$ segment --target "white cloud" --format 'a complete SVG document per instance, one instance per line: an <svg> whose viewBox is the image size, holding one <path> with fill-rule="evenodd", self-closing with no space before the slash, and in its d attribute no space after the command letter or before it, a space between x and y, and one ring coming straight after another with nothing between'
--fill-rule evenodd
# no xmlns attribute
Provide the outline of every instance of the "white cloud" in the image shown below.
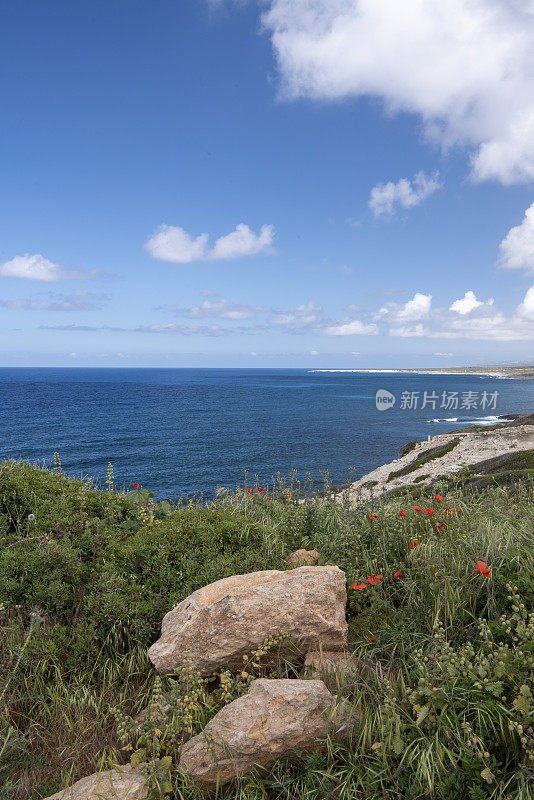
<svg viewBox="0 0 534 800"><path fill-rule="evenodd" d="M342 323L326 327L324 333L329 336L370 335L378 335L378 329L375 323L366 324L357 319L346 323Z"/></svg>
<svg viewBox="0 0 534 800"><path fill-rule="evenodd" d="M425 317L430 313L431 305L432 295L427 295L417 292L414 297L403 306L398 313L398 318L404 320L418 320Z"/></svg>
<svg viewBox="0 0 534 800"><path fill-rule="evenodd" d="M158 309L171 310L178 316L184 316L193 319L197 319L212 316L221 318L239 320L250 319L254 317L259 313L268 311L271 309L260 306L254 306L232 302L214 292L206 291L202 293L207 299L200 304L185 308L169 304L162 305Z"/></svg>
<svg viewBox="0 0 534 800"><path fill-rule="evenodd" d="M529 180L534 177L534 24L532 0L444 0L440 3L423 0L270 0L270 6L263 16L264 28L269 31L282 80L282 92L288 98L305 97L324 100L335 100L365 96L382 99L388 112L417 113L423 120L427 134L446 148L459 144L472 148L472 176L478 180L495 179L505 184Z"/></svg>
<svg viewBox="0 0 534 800"><path fill-rule="evenodd" d="M322 311L322 307L311 302L300 305L293 310L276 313L269 321L271 325L278 326L288 326L296 323L300 325L309 325L317 321L319 315Z"/></svg>
<svg viewBox="0 0 534 800"><path fill-rule="evenodd" d="M0 274L5 277L12 277L47 282L54 282L69 276L61 267L39 254L26 254L22 256L17 256L10 260L0 265Z"/></svg>
<svg viewBox="0 0 534 800"><path fill-rule="evenodd" d="M429 332L427 328L424 327L422 323L417 323L414 327L404 326L400 326L392 328L388 331L390 336L405 338L429 336Z"/></svg>
<svg viewBox="0 0 534 800"><path fill-rule="evenodd" d="M216 240L215 244L209 258L216 260L221 259L231 259L249 255L254 255L266 250L272 245L274 238L274 227L271 225L262 225L260 232L257 236L247 225L240 223L233 232Z"/></svg>
<svg viewBox="0 0 534 800"><path fill-rule="evenodd" d="M420 322L415 325L400 325L396 322L389 330L389 336L406 338L410 337L442 339L462 339L496 341L509 341L534 340L534 326L530 320L534 320L534 285L528 291L523 301L511 316L507 317L501 312L492 308L490 303L481 303L466 313L460 313L456 310L441 308L435 309L427 318L424 324ZM435 355L450 356L445 353L435 353Z"/></svg>
<svg viewBox="0 0 534 800"><path fill-rule="evenodd" d="M451 357L455 354L451 353L447 353L435 352L433 355L437 357L440 357L449 358Z"/></svg>
<svg viewBox="0 0 534 800"><path fill-rule="evenodd" d="M311 350L309 355L316 356L320 353L316 350Z"/></svg>
<svg viewBox="0 0 534 800"><path fill-rule="evenodd" d="M392 302L388 303L381 308L376 316L376 319L384 319L391 323L401 323L415 321L423 319L429 315L431 308L432 295L416 292L413 298L404 304L400 304Z"/></svg>
<svg viewBox="0 0 534 800"><path fill-rule="evenodd" d="M175 263L190 263L196 261L223 260L232 259L267 251L272 245L274 238L274 227L270 225L262 225L259 234L255 234L247 225L240 223L233 232L216 240L214 246L210 249L208 233L204 233L195 238L186 232L183 228L176 226L161 225L158 230L146 243L145 248L155 259Z"/></svg>
<svg viewBox="0 0 534 800"><path fill-rule="evenodd" d="M534 285L527 290L524 300L517 309L518 315L522 318L530 319L534 320Z"/></svg>
<svg viewBox="0 0 534 800"><path fill-rule="evenodd" d="M108 295L103 294L99 294L83 291L77 291L67 295L49 292L41 295L42 299L38 298L30 298L11 300L4 300L0 299L0 307L15 310L45 311L62 312L96 310L101 310L108 299Z"/></svg>
<svg viewBox="0 0 534 800"><path fill-rule="evenodd" d="M424 172L420 171L414 177L412 181L402 177L397 183L390 182L377 184L371 191L368 205L376 217L386 214L393 214L395 207L409 208L418 205L441 187L437 173L432 176L426 176Z"/></svg>
<svg viewBox="0 0 534 800"><path fill-rule="evenodd" d="M464 297L453 302L449 309L462 315L470 314L474 309L482 307L485 304L477 299L473 291L469 290L464 295ZM493 298L490 298L486 303L486 305L491 306L494 302Z"/></svg>
<svg viewBox="0 0 534 800"><path fill-rule="evenodd" d="M534 202L526 211L522 223L518 226L511 228L507 235L501 243L500 248L501 256L500 261L504 268L509 269L524 269L529 273L534 273Z"/></svg>

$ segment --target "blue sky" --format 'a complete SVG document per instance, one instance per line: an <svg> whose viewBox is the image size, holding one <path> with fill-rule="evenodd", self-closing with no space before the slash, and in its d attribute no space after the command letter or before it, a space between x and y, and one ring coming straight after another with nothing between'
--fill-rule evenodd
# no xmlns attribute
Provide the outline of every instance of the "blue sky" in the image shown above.
<svg viewBox="0 0 534 800"><path fill-rule="evenodd" d="M197 0L120 0L116 2L10 1L5 4L0 48L3 105L0 266L1 364L47 366L261 366L346 367L428 366L534 360L534 5L503 0L445 0L441 5L415 0L271 0L264 3L201 2Z"/></svg>

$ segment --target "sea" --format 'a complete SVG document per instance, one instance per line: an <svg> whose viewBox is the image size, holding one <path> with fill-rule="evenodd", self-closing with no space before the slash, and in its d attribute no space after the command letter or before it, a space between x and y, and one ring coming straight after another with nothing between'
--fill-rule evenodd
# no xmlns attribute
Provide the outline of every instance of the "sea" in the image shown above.
<svg viewBox="0 0 534 800"><path fill-rule="evenodd" d="M57 450L65 473L78 477L89 478L104 486L108 464L112 463L116 488L128 488L135 482L154 491L157 498L176 499L198 494L210 500L220 487L232 488L243 483L245 471L249 485L256 479L268 483L277 474L287 477L294 471L303 482L309 474L316 488L322 488L324 473L335 486L356 478L397 457L401 445L475 423L490 424L500 415L534 412L534 381L476 375L370 372L323 372L300 369L17 368L1 368L0 373L1 432L0 437L0 459L24 459L41 466L50 466ZM377 407L377 394L394 396L386 406Z"/></svg>

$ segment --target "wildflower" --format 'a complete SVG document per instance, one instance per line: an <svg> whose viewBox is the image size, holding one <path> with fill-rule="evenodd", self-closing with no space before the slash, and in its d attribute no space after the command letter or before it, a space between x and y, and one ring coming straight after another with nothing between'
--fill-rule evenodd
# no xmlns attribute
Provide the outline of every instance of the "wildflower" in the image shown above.
<svg viewBox="0 0 534 800"><path fill-rule="evenodd" d="M27 518L29 522L30 521L31 522L35 520L35 515L33 514L29 514Z"/></svg>
<svg viewBox="0 0 534 800"><path fill-rule="evenodd" d="M132 488L136 489L140 488L140 487L139 483L135 482L133 483L132 484Z"/></svg>
<svg viewBox="0 0 534 800"><path fill-rule="evenodd" d="M419 541L415 539L409 542L409 549L412 550L416 548L419 544Z"/></svg>
<svg viewBox="0 0 534 800"><path fill-rule="evenodd" d="M443 498L441 495L437 494L436 494L434 498L435 501L441 503L443 502Z"/></svg>
<svg viewBox="0 0 534 800"><path fill-rule="evenodd" d="M434 515L435 513L434 509L430 508L426 508L425 511L425 515L428 516Z"/></svg>
<svg viewBox="0 0 534 800"><path fill-rule="evenodd" d="M265 491L265 489L257 489L257 493L259 494L263 494Z"/></svg>
<svg viewBox="0 0 534 800"><path fill-rule="evenodd" d="M376 637L372 637L368 638L368 640L369 642L376 641Z"/></svg>
<svg viewBox="0 0 534 800"><path fill-rule="evenodd" d="M417 512L422 512L422 508L418 506L414 506L411 508Z"/></svg>
<svg viewBox="0 0 534 800"><path fill-rule="evenodd" d="M372 576L366 579L366 583L367 583L374 586L378 585L382 580L383 576L382 574L378 574L380 575Z"/></svg>
<svg viewBox="0 0 534 800"><path fill-rule="evenodd" d="M445 523L442 523L434 526L437 531L439 532L445 527Z"/></svg>
<svg viewBox="0 0 534 800"><path fill-rule="evenodd" d="M363 590L365 587L366 589L366 584L358 584L354 583L350 585L350 588L354 590Z"/></svg>
<svg viewBox="0 0 534 800"><path fill-rule="evenodd" d="M487 579L489 578L491 573L491 569L489 568L488 567L486 563L482 561L478 561L476 568L472 571L484 575Z"/></svg>
<svg viewBox="0 0 534 800"><path fill-rule="evenodd" d="M402 510L399 513L401 517L405 517L407 516L406 511Z"/></svg>
<svg viewBox="0 0 534 800"><path fill-rule="evenodd" d="M393 574L394 579L400 579L402 576L402 571L398 571Z"/></svg>
<svg viewBox="0 0 534 800"><path fill-rule="evenodd" d="M375 514L372 514L368 517L371 519L379 520L379 516Z"/></svg>

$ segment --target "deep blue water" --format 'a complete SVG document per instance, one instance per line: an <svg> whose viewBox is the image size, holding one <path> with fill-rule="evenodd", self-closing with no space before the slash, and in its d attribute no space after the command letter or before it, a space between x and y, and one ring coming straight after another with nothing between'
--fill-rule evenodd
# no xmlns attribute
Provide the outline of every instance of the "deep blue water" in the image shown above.
<svg viewBox="0 0 534 800"><path fill-rule="evenodd" d="M534 381L497 379L469 376L332 373L313 373L306 370L152 369L74 369L0 368L0 398L2 413L0 459L21 458L48 465L57 449L65 472L104 481L108 462L113 464L117 487L136 481L154 490L158 497L174 498L200 491L212 496L218 486L233 486L242 481L244 469L266 481L277 471L287 476L294 468L302 479L308 472L320 482L320 470L328 470L333 483L344 483L353 467L354 479L397 456L399 447L410 440L424 438L491 415L534 412ZM498 393L496 408L448 410L440 407L443 392L477 392L479 405L483 392ZM394 408L378 412L374 398L378 389L386 389L398 397ZM400 407L402 391L420 392L418 408L409 410ZM437 393L436 407L420 408L424 391Z"/></svg>

